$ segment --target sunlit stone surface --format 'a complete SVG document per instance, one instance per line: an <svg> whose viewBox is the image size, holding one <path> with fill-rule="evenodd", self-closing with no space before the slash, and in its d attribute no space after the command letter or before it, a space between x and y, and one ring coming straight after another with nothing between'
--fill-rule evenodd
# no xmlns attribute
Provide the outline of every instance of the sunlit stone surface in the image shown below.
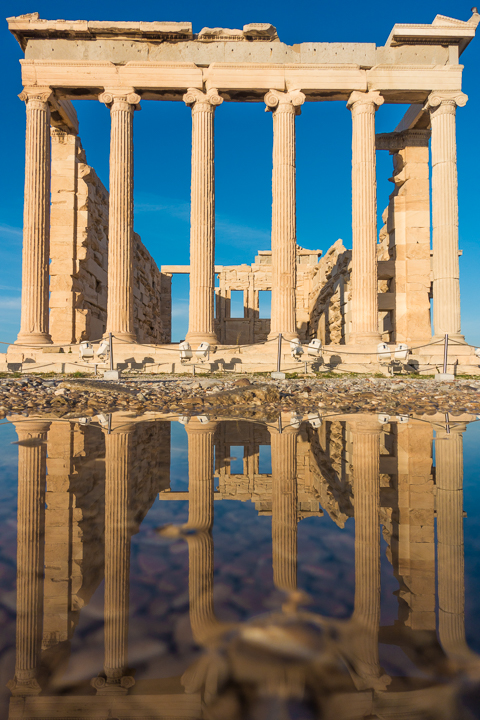
<svg viewBox="0 0 480 720"><path fill-rule="evenodd" d="M322 340L330 367L372 373L383 369L376 352L379 341L388 344L390 353L402 341L411 351L404 369L426 370L443 365L442 339L451 336L448 370L479 374L478 360L460 330L460 308L456 112L468 99L462 90L463 52L475 36L480 16L474 7L467 21L438 15L428 24L395 24L383 46L370 42L321 42L321 28L312 28L312 40L286 45L271 23L249 23L240 28L193 28L190 22L113 22L46 20L33 13L6 19L25 56L21 62L22 98L26 103L24 234L21 326L16 345L0 358L0 369L14 364L38 365L52 338L60 344L100 341L105 332L114 334L117 366L132 364L150 372L159 366L177 374L185 368L171 348L172 309L171 280L175 274L190 275L188 339L195 351L200 343L208 343L215 362L205 358L204 369L239 366L246 371L272 371L276 365L276 342L280 334L287 340ZM222 103L265 103L273 118L271 247L260 248L255 263L226 266L215 264L215 111ZM191 112L190 252L180 265L157 265L133 229L133 115L140 102L185 102ZM339 239L324 251L297 246L296 159L296 116L326 102L346 103L352 118L352 250ZM98 99L110 108L111 127L109 192L85 160L74 101ZM378 237L376 149L394 152L394 192L382 217L385 223ZM384 104L407 105L403 119L389 132L375 135L375 113ZM260 317L260 292L271 292L271 317ZM318 222L310 235L323 243L322 218L326 211L319 196ZM240 317L231 316L232 291L244 294ZM314 198L317 173L329 170L309 165L309 181ZM430 251L429 157L432 165L431 222L432 257ZM236 173L235 158L240 149L233 143L228 173ZM323 125L311 143L329 142ZM62 373L68 364L57 357L49 365ZM296 366L287 350L282 362ZM187 143L189 138L174 137L168 142ZM251 156L252 173L259 160ZM241 354L235 346L248 346Z"/></svg>

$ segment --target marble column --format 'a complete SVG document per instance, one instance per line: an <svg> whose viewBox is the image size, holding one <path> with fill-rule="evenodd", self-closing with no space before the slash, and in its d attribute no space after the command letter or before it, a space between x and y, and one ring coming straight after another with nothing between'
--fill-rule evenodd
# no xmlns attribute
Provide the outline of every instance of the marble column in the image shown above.
<svg viewBox="0 0 480 720"><path fill-rule="evenodd" d="M439 640L446 654L453 660L458 662L467 661L477 656L468 648L465 637L464 597L465 590L464 571L463 507L463 433L467 426L463 423L451 426L449 433L442 429L436 431L435 449L436 471L437 545L438 603Z"/></svg>
<svg viewBox="0 0 480 720"><path fill-rule="evenodd" d="M112 332L116 338L125 341L136 342L133 314L133 192L133 111L139 108L140 96L132 90L107 90L99 96L99 100L110 108L111 120L109 205L108 268L108 289L106 333Z"/></svg>
<svg viewBox="0 0 480 720"><path fill-rule="evenodd" d="M216 89L210 89L206 93L191 87L182 98L192 111L191 201L190 268L189 328L185 339L196 346L204 341L213 344L217 343L214 325L214 298L215 276L214 270L215 252L215 182L214 159L214 118L215 108L223 102Z"/></svg>
<svg viewBox="0 0 480 720"><path fill-rule="evenodd" d="M460 92L433 92L428 99L427 106L430 110L431 124L432 194L432 222L433 314L434 336L439 339L448 333L450 338L463 341L464 337L461 333L458 243L458 198L456 140L456 106L463 107L467 101L467 96Z"/></svg>
<svg viewBox="0 0 480 720"><path fill-rule="evenodd" d="M272 477L272 545L273 579L276 587L285 591L294 591L297 586L297 461L296 455L297 430L291 427L286 427L281 433L274 428L269 428L271 439Z"/></svg>
<svg viewBox="0 0 480 720"><path fill-rule="evenodd" d="M381 341L378 325L377 220L375 134L375 111L384 101L379 92L373 91L365 93L356 91L351 94L347 106L352 112L352 331L348 342L359 344L376 344Z"/></svg>
<svg viewBox="0 0 480 720"><path fill-rule="evenodd" d="M46 443L47 433L50 423L43 421L27 421L15 424L20 443L27 443L18 445L18 499L17 522L17 597L15 677L8 685L13 695L19 696L36 695L42 691L37 678L42 639L44 550L45 504L46 458Z"/></svg>
<svg viewBox="0 0 480 720"><path fill-rule="evenodd" d="M193 637L200 645L208 640L217 624L214 613L213 592L214 552L212 532L214 513L213 503L214 483L213 451L216 423L212 422L202 424L193 418L186 426L188 438L189 496L189 512L187 528L195 532L186 535L189 551L189 601L190 619Z"/></svg>
<svg viewBox="0 0 480 720"><path fill-rule="evenodd" d="M26 88L19 96L26 104L26 139L23 237L22 272L21 326L16 342L18 344L39 345L51 343L51 337L49 333L49 290L50 194L51 157L50 152L50 111L48 102L52 94L51 88Z"/></svg>
<svg viewBox="0 0 480 720"><path fill-rule="evenodd" d="M104 644L105 648L104 667L105 678L101 677L96 678L91 682L99 694L126 694L135 681L127 674L129 598L130 548L130 536L131 532L129 514L132 428L125 427L105 434L105 588L104 611Z"/></svg>
<svg viewBox="0 0 480 720"><path fill-rule="evenodd" d="M272 265L272 291L270 339L276 338L280 332L288 341L297 337L295 303L296 275L296 160L295 117L301 113L301 107L305 100L305 95L297 89L286 93L271 89L265 96L266 111L271 111L273 116L273 159L272 182L272 229L271 233Z"/></svg>
<svg viewBox="0 0 480 720"><path fill-rule="evenodd" d="M355 527L355 594L353 620L364 630L352 637L355 660L355 668L362 688L373 687L377 689L383 689L385 683L379 661L378 636L380 621L380 528L379 520L380 494L379 460L380 456L380 426L377 419L363 418L351 423L353 447L354 511Z"/></svg>

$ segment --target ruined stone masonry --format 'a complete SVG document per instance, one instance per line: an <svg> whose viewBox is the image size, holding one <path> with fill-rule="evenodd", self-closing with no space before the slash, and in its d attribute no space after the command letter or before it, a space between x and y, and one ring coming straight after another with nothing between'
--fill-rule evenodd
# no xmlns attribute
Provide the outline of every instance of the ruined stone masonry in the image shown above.
<svg viewBox="0 0 480 720"><path fill-rule="evenodd" d="M465 105L460 57L476 33L480 17L475 8L467 21L437 15L431 24L395 24L383 47L370 43L301 43L291 47L282 43L273 25L253 22L240 29L206 28L194 34L191 23L58 21L41 20L37 13L8 18L8 25L25 54L21 67L27 131L21 328L15 345L0 360L0 365L14 362L35 364L48 343L68 346L81 340L98 340L110 331L122 344L117 349L118 361L177 371L171 349L171 277L178 272L190 275L189 328L187 338L195 349L202 342L211 343L217 366L238 363L244 371L270 369L279 333L287 340L321 339L326 349L326 362L352 369L375 369L378 342L408 344L418 368L430 369L442 363L441 341L447 333L456 344L451 346L449 364L459 370L478 372L478 361L461 332L460 313L456 139L456 112ZM262 248L253 264L228 267L215 264L215 119L225 102L247 102L262 104L272 118L272 201L271 248ZM136 233L133 204L135 116L140 102L183 102L192 122L190 260L184 266L157 266ZM341 102L352 118L352 250L339 241L322 251L299 248L296 235L296 134L302 131L300 112L309 113L310 102ZM110 115L110 195L87 162L78 133L78 123L72 101L99 100ZM377 185L376 150L388 150L393 157L393 189L380 233L377 227ZM389 133L375 134L375 116L389 103L409 105L399 125ZM243 317L231 318L230 297L235 289L244 292ZM271 317L259 317L259 292L271 292ZM251 346L240 358L236 345Z"/></svg>
<svg viewBox="0 0 480 720"><path fill-rule="evenodd" d="M86 155L79 136L52 127L52 189L50 247L50 333L54 344L66 344L102 338L106 330L107 320L108 274L109 194L92 167L87 164ZM138 342L157 343L170 342L170 279L161 273L138 235L133 234L133 316Z"/></svg>

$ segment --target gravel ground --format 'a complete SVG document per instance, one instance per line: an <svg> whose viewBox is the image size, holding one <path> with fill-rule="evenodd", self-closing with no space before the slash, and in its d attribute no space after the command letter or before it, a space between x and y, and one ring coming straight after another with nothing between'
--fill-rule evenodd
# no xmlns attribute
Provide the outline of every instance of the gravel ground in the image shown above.
<svg viewBox="0 0 480 720"><path fill-rule="evenodd" d="M256 376L237 378L188 378L164 375L160 378L126 378L117 382L89 379L42 378L38 376L0 379L0 418L18 412L53 417L86 417L106 412L127 411L140 415L146 412L156 412L191 415L205 414L221 416L267 418L278 415L281 411L304 412L319 412L323 414L371 412L399 414L433 415L437 413L480 414L480 379L458 379L453 383L438 382L433 379L343 377L339 378L307 378L278 381Z"/></svg>

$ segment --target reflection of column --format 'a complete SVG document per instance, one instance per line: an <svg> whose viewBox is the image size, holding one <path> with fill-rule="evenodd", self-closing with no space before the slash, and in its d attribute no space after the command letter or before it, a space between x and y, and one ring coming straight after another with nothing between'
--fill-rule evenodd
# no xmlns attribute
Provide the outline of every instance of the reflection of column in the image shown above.
<svg viewBox="0 0 480 720"><path fill-rule="evenodd" d="M129 597L130 547L130 532L128 512L130 494L131 430L122 428L105 435L105 579L104 634L105 654L104 669L106 678L95 678L92 683L99 694L114 693L125 694L134 683L133 678L127 675Z"/></svg>
<svg viewBox="0 0 480 720"><path fill-rule="evenodd" d="M272 543L273 577L275 586L280 589L288 591L296 589L297 583L297 498L296 453L297 432L293 427L288 427L281 433L270 427L271 441L272 471Z"/></svg>
<svg viewBox="0 0 480 720"><path fill-rule="evenodd" d="M352 332L350 336L350 342L371 344L379 342L381 338L378 329L377 235L376 170L375 141L375 114L377 107L383 104L383 99L377 90L365 93L354 91L349 98L348 105L352 113L352 296Z"/></svg>
<svg viewBox="0 0 480 720"><path fill-rule="evenodd" d="M295 117L300 114L300 106L305 102L305 95L298 90L284 93L271 89L265 96L266 110L271 110L273 115L273 160L272 183L272 290L270 338L276 337L281 332L288 340L297 337L295 308L296 266L296 176Z"/></svg>
<svg viewBox="0 0 480 720"><path fill-rule="evenodd" d="M216 423L201 423L193 419L186 426L188 439L189 489L189 514L187 527L198 531L186 536L189 549L189 585L190 619L193 636L199 644L207 640L216 622L214 613L213 592L214 550L211 532L214 518L213 505L214 481L213 454Z"/></svg>
<svg viewBox="0 0 480 720"><path fill-rule="evenodd" d="M439 615L439 640L447 655L456 660L467 659L471 652L467 647L465 636L464 601L464 555L463 532L463 439L462 434L467 426L463 423L451 428L450 433L438 429L435 444L437 497L438 581Z"/></svg>
<svg viewBox="0 0 480 720"><path fill-rule="evenodd" d="M26 146L22 277L21 327L16 343L28 343L34 345L50 343L48 307L49 303L49 249L50 227L50 113L48 101L52 94L51 88L27 88L19 95L26 103Z"/></svg>
<svg viewBox="0 0 480 720"><path fill-rule="evenodd" d="M355 644L356 672L367 688L373 683L377 684L382 672L379 664L378 635L380 620L380 538L379 515L380 493L379 468L380 442L380 427L377 420L365 419L352 423L354 490L355 542L355 588L354 619L364 628L364 632L359 635Z"/></svg>
<svg viewBox="0 0 480 720"><path fill-rule="evenodd" d="M183 98L186 104L192 108L192 145L190 271L189 327L186 339L195 343L206 342L217 343L214 327L214 283L215 229L215 185L214 162L214 109L224 101L215 89L210 89L206 94L197 89L189 89Z"/></svg>
<svg viewBox="0 0 480 720"><path fill-rule="evenodd" d="M428 106L430 110L432 132L431 137L432 171L432 231L433 307L433 320L435 336L442 337L447 333L456 339L463 340L461 333L458 245L458 197L456 143L456 107L465 105L468 97L460 92L433 92L428 99Z"/></svg>
<svg viewBox="0 0 480 720"><path fill-rule="evenodd" d="M17 559L17 608L16 631L16 658L15 677L9 684L12 694L21 696L40 693L41 689L37 679L38 665L42 636L42 600L44 544L46 458L46 436L50 423L42 421L19 423L16 428L20 442L28 442L28 445L19 444L18 461Z"/></svg>
<svg viewBox="0 0 480 720"><path fill-rule="evenodd" d="M45 561L43 641L42 648L47 648L68 640L71 636L72 624L73 595L78 586L80 568L73 560L74 525L78 511L74 508L75 498L70 486L74 454L73 443L74 425L64 421L53 421L48 433L48 457L47 462L48 480L45 501L46 505L45 518Z"/></svg>
<svg viewBox="0 0 480 720"><path fill-rule="evenodd" d="M136 338L133 322L133 113L140 101L140 95L126 89L118 92L108 90L99 96L99 100L110 107L111 121L109 211L108 284L107 331L124 340L134 342Z"/></svg>
<svg viewBox="0 0 480 720"><path fill-rule="evenodd" d="M397 496L398 510L393 515L393 522L398 521L397 531L392 534L398 538L398 544L395 548L395 539L392 537L392 550L394 569L400 583L399 599L404 601L399 603L399 619L414 630L430 630L435 632L436 626L435 603L436 588L435 584L434 487L432 475L432 452L433 430L429 423L420 422L396 423L398 469Z"/></svg>

